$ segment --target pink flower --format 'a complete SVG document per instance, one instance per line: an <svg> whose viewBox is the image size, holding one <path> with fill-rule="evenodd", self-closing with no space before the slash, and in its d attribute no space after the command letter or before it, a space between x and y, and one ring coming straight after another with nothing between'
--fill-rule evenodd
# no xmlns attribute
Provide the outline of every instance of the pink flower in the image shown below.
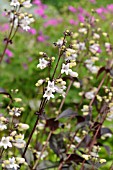
<svg viewBox="0 0 113 170"><path fill-rule="evenodd" d="M41 1L42 0L34 0L33 3L33 4L40 5L42 4Z"/></svg>
<svg viewBox="0 0 113 170"><path fill-rule="evenodd" d="M51 19L44 23L44 27L48 27L49 25L56 26L63 21L61 20L63 19L58 19L52 18L54 19Z"/></svg>
<svg viewBox="0 0 113 170"><path fill-rule="evenodd" d="M9 25L7 23L5 24L0 26L0 31L4 32L8 30L9 29Z"/></svg>
<svg viewBox="0 0 113 170"><path fill-rule="evenodd" d="M28 65L25 63L22 64L25 71L26 70L28 69Z"/></svg>
<svg viewBox="0 0 113 170"><path fill-rule="evenodd" d="M6 49L5 53L10 59L13 55L13 53L8 49Z"/></svg>
<svg viewBox="0 0 113 170"><path fill-rule="evenodd" d="M70 11L74 13L76 12L76 9L72 6L70 6L68 7L69 11Z"/></svg>
<svg viewBox="0 0 113 170"><path fill-rule="evenodd" d="M104 12L103 7L96 9L97 14L102 14Z"/></svg>
<svg viewBox="0 0 113 170"><path fill-rule="evenodd" d="M90 0L91 3L95 4L96 2L96 0Z"/></svg>
<svg viewBox="0 0 113 170"><path fill-rule="evenodd" d="M76 21L72 19L70 19L69 22L71 25L78 25L78 21Z"/></svg>
<svg viewBox="0 0 113 170"><path fill-rule="evenodd" d="M113 4L109 4L108 6L107 4L107 10L108 8L109 12L113 12Z"/></svg>
<svg viewBox="0 0 113 170"><path fill-rule="evenodd" d="M33 28L31 28L27 31L33 35L37 34L36 33L36 30Z"/></svg>
<svg viewBox="0 0 113 170"><path fill-rule="evenodd" d="M37 38L38 41L40 42L44 42L49 38L47 36L43 35L39 35Z"/></svg>
<svg viewBox="0 0 113 170"><path fill-rule="evenodd" d="M78 19L80 22L84 22L85 20L84 16L80 14L78 15Z"/></svg>
<svg viewBox="0 0 113 170"><path fill-rule="evenodd" d="M84 9L81 7L79 7L78 10L80 13L84 13Z"/></svg>
<svg viewBox="0 0 113 170"><path fill-rule="evenodd" d="M41 30L39 33L39 37L38 35L37 39L39 42L43 42L47 40L48 38L48 36L45 36L42 32Z"/></svg>
<svg viewBox="0 0 113 170"><path fill-rule="evenodd" d="M45 8L42 7L44 6L40 6L39 8L34 11L34 12L43 18L47 18L47 16L45 14Z"/></svg>

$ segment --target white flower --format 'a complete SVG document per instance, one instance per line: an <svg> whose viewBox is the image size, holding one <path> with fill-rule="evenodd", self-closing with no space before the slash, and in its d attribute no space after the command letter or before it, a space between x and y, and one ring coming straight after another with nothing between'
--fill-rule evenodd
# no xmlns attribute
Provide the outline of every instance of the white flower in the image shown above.
<svg viewBox="0 0 113 170"><path fill-rule="evenodd" d="M64 52L65 57L65 61L72 60L76 60L76 59L78 55L77 56L76 51L70 48L67 48L65 54Z"/></svg>
<svg viewBox="0 0 113 170"><path fill-rule="evenodd" d="M39 157L41 155L41 160L47 156L48 154L47 150L46 152L45 150L42 155L41 154L41 152L39 151L36 152L37 155L35 156Z"/></svg>
<svg viewBox="0 0 113 170"><path fill-rule="evenodd" d="M51 90L46 90L44 95L42 96L45 98L47 98L47 100L50 100L50 98L54 98L54 95L53 95Z"/></svg>
<svg viewBox="0 0 113 170"><path fill-rule="evenodd" d="M19 20L17 15L16 15L12 12L11 11L9 18L10 16L10 22L13 23L14 23L14 28L16 28L19 24Z"/></svg>
<svg viewBox="0 0 113 170"><path fill-rule="evenodd" d="M76 88L80 88L80 82L74 82L73 84Z"/></svg>
<svg viewBox="0 0 113 170"><path fill-rule="evenodd" d="M69 75L73 77L78 77L78 73L77 72L73 72L70 68L69 73Z"/></svg>
<svg viewBox="0 0 113 170"><path fill-rule="evenodd" d="M38 63L37 68L43 69L46 68L49 62L43 58L41 59L40 57L39 61L39 65Z"/></svg>
<svg viewBox="0 0 113 170"><path fill-rule="evenodd" d="M56 92L62 95L62 97L65 97L65 92L64 91L66 88L66 86L62 86L59 82L59 84L55 86L55 88Z"/></svg>
<svg viewBox="0 0 113 170"><path fill-rule="evenodd" d="M95 44L91 45L89 49L90 49L90 50L94 55L97 51L98 53L99 48L99 44Z"/></svg>
<svg viewBox="0 0 113 170"><path fill-rule="evenodd" d="M52 81L48 81L48 83L47 90L49 91L52 90L50 91L55 92L55 86L54 81L50 82Z"/></svg>
<svg viewBox="0 0 113 170"><path fill-rule="evenodd" d="M89 68L90 71L94 74L95 74L99 71L99 67L97 66L93 66Z"/></svg>
<svg viewBox="0 0 113 170"><path fill-rule="evenodd" d="M32 5L30 2L30 0L27 0L21 4L26 8L30 8Z"/></svg>
<svg viewBox="0 0 113 170"><path fill-rule="evenodd" d="M24 148L26 143L23 139L24 139L24 135L19 134L21 135L17 135L15 136L15 140L13 144L13 145L18 148Z"/></svg>
<svg viewBox="0 0 113 170"><path fill-rule="evenodd" d="M14 108L16 107L12 108L13 109L9 110L9 113L12 117L14 115L18 117L19 116L21 115L21 110L18 108Z"/></svg>
<svg viewBox="0 0 113 170"><path fill-rule="evenodd" d="M2 137L1 141L0 142L0 147L4 147L4 149L7 149L8 147L12 147L12 145L9 139L11 138L8 137Z"/></svg>
<svg viewBox="0 0 113 170"><path fill-rule="evenodd" d="M21 131L29 129L29 125L27 124L19 123L18 126L18 130Z"/></svg>
<svg viewBox="0 0 113 170"><path fill-rule="evenodd" d="M106 48L110 48L111 46L112 45L108 42L106 42L105 45Z"/></svg>
<svg viewBox="0 0 113 170"><path fill-rule="evenodd" d="M61 47L63 44L63 39L59 39L55 44L59 47Z"/></svg>
<svg viewBox="0 0 113 170"><path fill-rule="evenodd" d="M85 43L83 42L78 42L80 43L76 44L76 48L80 50L85 50L86 48Z"/></svg>
<svg viewBox="0 0 113 170"><path fill-rule="evenodd" d="M3 122L0 122L0 131L2 131L6 129L7 129L7 127L4 123L3 125Z"/></svg>
<svg viewBox="0 0 113 170"><path fill-rule="evenodd" d="M106 162L106 160L104 159L100 159L99 161L101 164Z"/></svg>
<svg viewBox="0 0 113 170"><path fill-rule="evenodd" d="M88 68L91 73L96 74L98 72L99 68L98 66L91 65L93 64L93 60L92 63L89 59L86 65L87 69ZM89 62L89 63L88 64L88 62Z"/></svg>
<svg viewBox="0 0 113 170"><path fill-rule="evenodd" d="M61 71L61 74L66 73L64 74L68 75L70 70L69 68L69 64L70 63L66 64L63 63Z"/></svg>
<svg viewBox="0 0 113 170"><path fill-rule="evenodd" d="M43 79L39 79L41 80L37 80L39 81L35 84L37 87L43 84L44 80Z"/></svg>
<svg viewBox="0 0 113 170"><path fill-rule="evenodd" d="M93 157L99 157L98 153L94 152L90 152L90 155Z"/></svg>
<svg viewBox="0 0 113 170"><path fill-rule="evenodd" d="M81 33L87 33L87 29L85 28L80 28L78 31Z"/></svg>
<svg viewBox="0 0 113 170"><path fill-rule="evenodd" d="M85 97L88 99L93 99L94 97L94 92L92 91L87 92L85 93Z"/></svg>
<svg viewBox="0 0 113 170"><path fill-rule="evenodd" d="M9 158L9 163L8 167L6 165L6 169L7 167L8 169L11 168L11 169L14 168L12 169L17 170L19 167L18 163L17 165L14 157L11 158Z"/></svg>
<svg viewBox="0 0 113 170"><path fill-rule="evenodd" d="M21 19L19 23L19 24L22 28L23 30L28 31L30 28L29 24L30 25L33 21L34 23L34 19L32 18L27 17L29 16L23 16L25 17Z"/></svg>
<svg viewBox="0 0 113 170"><path fill-rule="evenodd" d="M74 138L79 144L81 142L81 138L77 136L75 136Z"/></svg>
<svg viewBox="0 0 113 170"><path fill-rule="evenodd" d="M37 127L39 130L43 130L45 125L42 123L38 123Z"/></svg>
<svg viewBox="0 0 113 170"><path fill-rule="evenodd" d="M96 33L93 34L94 39L99 39L100 37L100 35Z"/></svg>
<svg viewBox="0 0 113 170"><path fill-rule="evenodd" d="M111 112L107 114L107 118L105 118L109 121L112 121L113 119L113 113Z"/></svg>
<svg viewBox="0 0 113 170"><path fill-rule="evenodd" d="M90 65L94 64L94 61L92 59L88 59L84 61L86 62L85 63Z"/></svg>
<svg viewBox="0 0 113 170"><path fill-rule="evenodd" d="M22 164L25 163L25 159L24 158L16 157L16 162L17 160L18 164Z"/></svg>
<svg viewBox="0 0 113 170"><path fill-rule="evenodd" d="M10 5L15 7L20 5L19 1L17 0L11 0L11 1Z"/></svg>
<svg viewBox="0 0 113 170"><path fill-rule="evenodd" d="M89 160L91 156L86 154L82 154L82 156L85 160Z"/></svg>

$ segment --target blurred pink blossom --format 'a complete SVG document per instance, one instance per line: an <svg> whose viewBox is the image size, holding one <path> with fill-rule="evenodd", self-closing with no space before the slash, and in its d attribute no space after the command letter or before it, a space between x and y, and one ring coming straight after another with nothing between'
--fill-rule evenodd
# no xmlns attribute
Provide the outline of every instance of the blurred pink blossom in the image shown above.
<svg viewBox="0 0 113 170"><path fill-rule="evenodd" d="M22 64L25 71L26 70L28 69L28 65L25 63Z"/></svg>
<svg viewBox="0 0 113 170"><path fill-rule="evenodd" d="M33 3L33 4L40 5L42 4L41 1L42 0L34 0Z"/></svg>
<svg viewBox="0 0 113 170"><path fill-rule="evenodd" d="M84 16L80 14L78 14L78 18L79 22L84 22L85 20Z"/></svg>
<svg viewBox="0 0 113 170"><path fill-rule="evenodd" d="M8 30L9 29L9 25L6 23L7 24L0 25L0 31L2 31L3 32Z"/></svg>
<svg viewBox="0 0 113 170"><path fill-rule="evenodd" d="M69 22L71 25L78 25L78 21L73 20L75 19L70 19Z"/></svg>
<svg viewBox="0 0 113 170"><path fill-rule="evenodd" d="M108 6L107 4L107 9L109 12L113 12L113 4L109 4Z"/></svg>
<svg viewBox="0 0 113 170"><path fill-rule="evenodd" d="M97 7L96 11L98 14L102 14L104 12L104 8L102 7L98 8Z"/></svg>
<svg viewBox="0 0 113 170"><path fill-rule="evenodd" d="M37 14L43 18L47 18L47 15L45 15L45 10L42 6L40 7L34 11L35 13L36 14Z"/></svg>
<svg viewBox="0 0 113 170"><path fill-rule="evenodd" d="M5 53L9 58L13 57L13 53L8 49L6 49Z"/></svg>
<svg viewBox="0 0 113 170"><path fill-rule="evenodd" d="M81 7L78 7L78 10L81 14L84 13L85 10Z"/></svg>
<svg viewBox="0 0 113 170"><path fill-rule="evenodd" d="M96 0L90 0L91 3L96 4Z"/></svg>
<svg viewBox="0 0 113 170"><path fill-rule="evenodd" d="M37 34L36 33L36 29L32 28L31 28L27 31L33 35Z"/></svg>
<svg viewBox="0 0 113 170"><path fill-rule="evenodd" d="M70 6L68 7L69 11L70 11L74 13L76 12L76 8L72 7L74 6Z"/></svg>
<svg viewBox="0 0 113 170"><path fill-rule="evenodd" d="M59 19L53 18L44 23L44 27L48 27L49 25L56 26L63 21L61 20L63 19Z"/></svg>
<svg viewBox="0 0 113 170"><path fill-rule="evenodd" d="M39 33L39 36L37 37L37 41L41 42L45 42L49 37L44 35L41 30Z"/></svg>

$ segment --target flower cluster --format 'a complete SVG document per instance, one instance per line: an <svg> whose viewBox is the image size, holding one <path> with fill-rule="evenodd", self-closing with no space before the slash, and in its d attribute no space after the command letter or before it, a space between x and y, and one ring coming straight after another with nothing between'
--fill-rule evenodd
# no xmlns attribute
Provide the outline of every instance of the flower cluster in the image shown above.
<svg viewBox="0 0 113 170"><path fill-rule="evenodd" d="M20 168L19 164L25 164L25 159L20 157L15 157L17 158L13 157L11 158L10 158L7 160L3 161L2 166L3 168L10 169L18 170L19 166Z"/></svg>
<svg viewBox="0 0 113 170"><path fill-rule="evenodd" d="M54 45L58 47L60 51L58 63L57 62L56 69L57 67L59 63L59 60L61 60L61 58L64 58L64 62L62 62L62 66L58 78L54 78L54 75L50 81L51 78L47 78L46 80L39 80L36 84L36 86L39 86L43 84L47 83L47 85L44 92L43 98L47 98L45 99L50 100L50 98L54 98L54 93L58 93L62 96L65 97L65 91L64 91L66 88L66 81L63 80L63 75L70 76L74 78L78 77L78 73L72 70L72 68L76 66L77 51L72 48L66 47L66 42L67 44L66 38L61 38L63 39L61 39L54 43ZM50 69L51 69L52 64L55 60L55 58L53 57L48 57L46 53L42 52L40 52L40 56L41 55L44 57L39 59L39 65L38 63L37 68L44 69L47 67ZM73 34L68 30L66 30L64 34L65 37L67 36L71 36ZM56 70L55 71L54 73L56 73Z"/></svg>
<svg viewBox="0 0 113 170"><path fill-rule="evenodd" d="M19 119L20 115L21 117L22 111L25 109L22 107L17 107L15 106L21 104L21 101L23 101L19 98L13 98L13 100L10 107L10 105L7 106L7 111L8 115L7 116L2 114L0 116L0 131L2 131L0 141L1 159L2 157L1 161L2 167L8 169L12 169L16 170L20 167L21 163L23 165L27 165L24 158L18 157L14 157L15 153L16 151L20 157L21 154L18 152L18 148L19 149L25 148L26 144L26 142L24 138L24 134L27 129L29 129L29 125L24 123L21 123ZM16 93L16 89L15 91L13 91L11 92ZM13 154L13 147L15 151ZM4 153L5 151L5 155Z"/></svg>
<svg viewBox="0 0 113 170"><path fill-rule="evenodd" d="M28 31L30 29L30 25L33 21L34 23L34 17L33 19L32 14L29 14L25 12L26 13L21 12L21 8L23 7L25 8L29 8L33 5L30 3L30 0L23 0L25 1L21 0L23 1L19 0L21 1L17 0L11 0L10 4L13 9L10 11L6 11L7 13L5 14L9 16L11 25L15 26L14 27L14 28L18 28L19 27L26 31Z"/></svg>

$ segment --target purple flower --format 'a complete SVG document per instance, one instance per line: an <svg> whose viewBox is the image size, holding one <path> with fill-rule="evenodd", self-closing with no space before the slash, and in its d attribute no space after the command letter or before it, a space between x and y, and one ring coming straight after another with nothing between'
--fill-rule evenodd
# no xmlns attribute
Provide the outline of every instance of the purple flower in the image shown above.
<svg viewBox="0 0 113 170"><path fill-rule="evenodd" d="M80 14L78 15L78 19L80 22L84 22L85 20L84 16Z"/></svg>
<svg viewBox="0 0 113 170"><path fill-rule="evenodd" d="M32 28L31 28L27 31L33 35L37 34L36 33L36 29Z"/></svg>
<svg viewBox="0 0 113 170"><path fill-rule="evenodd" d="M51 19L44 23L44 27L48 27L49 25L56 26L63 21L61 20L63 19L58 19L52 18L54 19Z"/></svg>
<svg viewBox="0 0 113 170"><path fill-rule="evenodd" d="M37 38L38 41L40 42L44 42L48 39L47 36L41 35L40 34Z"/></svg>
<svg viewBox="0 0 113 170"><path fill-rule="evenodd" d="M79 7L78 10L81 14L84 13L84 9L81 7Z"/></svg>
<svg viewBox="0 0 113 170"><path fill-rule="evenodd" d="M28 60L30 62L34 59L31 57L29 57Z"/></svg>
<svg viewBox="0 0 113 170"><path fill-rule="evenodd" d="M4 32L8 30L9 29L9 25L6 23L7 24L0 25L0 31Z"/></svg>
<svg viewBox="0 0 113 170"><path fill-rule="evenodd" d="M45 10L41 5L41 7L35 10L34 12L43 18L47 18L47 15L45 15Z"/></svg>
<svg viewBox="0 0 113 170"><path fill-rule="evenodd" d="M28 65L25 63L23 63L23 67L26 71L28 69Z"/></svg>
<svg viewBox="0 0 113 170"><path fill-rule="evenodd" d="M40 5L42 4L41 1L42 0L34 0L33 3L33 4Z"/></svg>
<svg viewBox="0 0 113 170"><path fill-rule="evenodd" d="M71 25L78 25L78 21L73 20L75 19L70 19L69 22Z"/></svg>
<svg viewBox="0 0 113 170"><path fill-rule="evenodd" d="M91 3L96 4L96 0L90 0Z"/></svg>
<svg viewBox="0 0 113 170"><path fill-rule="evenodd" d="M104 12L103 7L96 9L97 14L99 14L99 15L103 13Z"/></svg>
<svg viewBox="0 0 113 170"><path fill-rule="evenodd" d="M10 58L14 57L13 56L13 53L8 49L6 49L5 54Z"/></svg>
<svg viewBox="0 0 113 170"><path fill-rule="evenodd" d="M74 13L76 12L76 8L72 7L74 6L70 6L69 5L68 10Z"/></svg>
<svg viewBox="0 0 113 170"><path fill-rule="evenodd" d="M113 4L109 4L108 6L107 4L107 9L109 12L113 12Z"/></svg>

